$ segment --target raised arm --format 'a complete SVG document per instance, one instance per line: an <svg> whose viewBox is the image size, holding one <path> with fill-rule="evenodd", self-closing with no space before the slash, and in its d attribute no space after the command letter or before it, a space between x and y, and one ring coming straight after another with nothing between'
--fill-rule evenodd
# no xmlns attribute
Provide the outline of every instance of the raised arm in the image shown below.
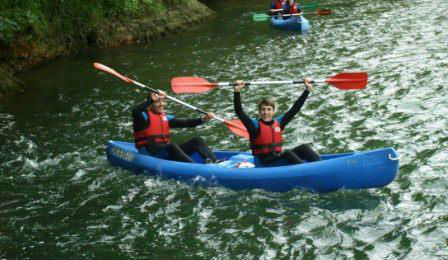
<svg viewBox="0 0 448 260"><path fill-rule="evenodd" d="M146 99L141 103L136 106L132 111L133 123L133 128L135 132L142 130L148 127L150 122L149 123L149 118L147 117L145 112L149 109L148 108L153 102L151 95L148 95Z"/></svg>
<svg viewBox="0 0 448 260"><path fill-rule="evenodd" d="M239 84L234 88L234 109L237 116L241 121L244 125L248 131L251 138L251 139L256 137L257 133L257 129L253 123L250 117L244 112L242 107L241 100L240 91L245 85L243 81L238 81L235 83Z"/></svg>
<svg viewBox="0 0 448 260"><path fill-rule="evenodd" d="M280 123L282 130L288 124L301 109L305 102L309 94L313 89L313 87L311 83L311 79L307 78L304 81L306 88L302 94L296 101L292 107L286 112L282 118Z"/></svg>

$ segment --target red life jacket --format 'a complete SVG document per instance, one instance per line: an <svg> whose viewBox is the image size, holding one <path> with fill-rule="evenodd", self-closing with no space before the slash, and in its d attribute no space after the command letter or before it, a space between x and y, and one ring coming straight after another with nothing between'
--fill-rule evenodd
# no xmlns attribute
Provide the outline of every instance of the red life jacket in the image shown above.
<svg viewBox="0 0 448 260"><path fill-rule="evenodd" d="M288 2L286 9L286 14L293 14L300 13L299 8L297 3L294 3L293 6L290 6Z"/></svg>
<svg viewBox="0 0 448 260"><path fill-rule="evenodd" d="M275 8L276 9L282 9L283 7L283 1L281 0L274 0Z"/></svg>
<svg viewBox="0 0 448 260"><path fill-rule="evenodd" d="M170 143L170 129L168 120L165 113L157 114L152 112L151 109L148 109L148 113L150 122L150 126L147 128L140 131L134 133L134 139L136 148L139 148L147 144L147 139L150 138L153 142L158 143Z"/></svg>
<svg viewBox="0 0 448 260"><path fill-rule="evenodd" d="M282 149L282 132L280 124L276 119L271 126L266 124L261 120L259 120L259 135L255 139L250 141L250 146L252 150L252 153L254 156L262 154L268 154L272 152L277 153L281 153Z"/></svg>

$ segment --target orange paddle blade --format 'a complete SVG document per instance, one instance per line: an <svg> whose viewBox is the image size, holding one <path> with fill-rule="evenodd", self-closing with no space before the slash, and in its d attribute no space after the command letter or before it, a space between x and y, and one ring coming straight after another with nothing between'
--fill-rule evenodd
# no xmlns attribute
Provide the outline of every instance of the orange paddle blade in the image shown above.
<svg viewBox="0 0 448 260"><path fill-rule="evenodd" d="M328 15L332 13L333 12L329 9L317 9L316 12L317 15Z"/></svg>
<svg viewBox="0 0 448 260"><path fill-rule="evenodd" d="M204 79L199 77L176 77L171 80L171 84L173 92L178 94L185 93L202 93L207 92L211 90L218 85L215 83L211 83Z"/></svg>
<svg viewBox="0 0 448 260"><path fill-rule="evenodd" d="M93 64L95 68L102 71L113 75L116 76L124 81L128 83L132 83L134 82L133 80L128 78L124 76L112 69L102 64L94 62L96 63Z"/></svg>
<svg viewBox="0 0 448 260"><path fill-rule="evenodd" d="M348 72L344 73L340 73L324 81L342 90L351 90L364 89L367 84L368 74L365 72Z"/></svg>
<svg viewBox="0 0 448 260"><path fill-rule="evenodd" d="M231 130L233 133L246 139L249 139L249 134L246 128L240 120L227 120L223 122L227 125L227 126L229 130Z"/></svg>

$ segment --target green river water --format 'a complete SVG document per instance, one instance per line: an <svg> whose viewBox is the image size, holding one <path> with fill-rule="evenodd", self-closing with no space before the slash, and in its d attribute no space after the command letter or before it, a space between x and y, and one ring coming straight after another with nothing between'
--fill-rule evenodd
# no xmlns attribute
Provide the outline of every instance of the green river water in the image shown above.
<svg viewBox="0 0 448 260"><path fill-rule="evenodd" d="M307 16L312 28L306 35L275 30L266 22L252 22L252 13L267 9L270 1L248 0L230 0L209 4L218 13L216 18L182 33L151 44L88 52L77 56L49 62L19 76L32 88L20 95L0 100L0 259L292 259L448 259L448 87L448 0L355 1L331 5L332 16ZM309 142L320 153L359 151L392 146L401 157L397 178L385 188L317 194L300 190L278 193L256 190L233 191L222 187L210 187L156 177L138 175L109 165L105 155L107 140L132 140L131 109L147 95L112 76L93 70L92 62L101 62L138 81L170 92L169 82L172 77L196 75L212 81L301 79L306 76L323 79L343 71L368 71L370 82L364 91L342 91L328 85L317 85L300 113L286 131L286 148ZM218 121L194 129L176 130L174 139L179 142L200 134L214 148L248 150L246 142L233 135ZM303 91L304 85L250 87L242 92L245 110L255 116L257 100L271 94L278 101L278 110L285 111ZM222 88L205 94L176 96L224 118L234 117L232 90ZM171 101L167 110L179 117L197 117L195 113Z"/></svg>

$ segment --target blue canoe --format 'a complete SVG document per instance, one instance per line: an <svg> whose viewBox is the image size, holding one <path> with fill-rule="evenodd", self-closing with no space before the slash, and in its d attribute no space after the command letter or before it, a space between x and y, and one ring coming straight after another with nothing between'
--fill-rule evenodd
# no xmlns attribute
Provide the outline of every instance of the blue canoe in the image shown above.
<svg viewBox="0 0 448 260"><path fill-rule="evenodd" d="M308 20L303 17L304 16L297 17L293 17L289 19L284 20L280 17L273 16L270 21L272 26L279 29L286 30L290 30L302 32L306 32L309 30L310 26Z"/></svg>
<svg viewBox="0 0 448 260"><path fill-rule="evenodd" d="M282 192L297 188L318 192L328 192L340 189L361 189L381 187L386 185L393 181L397 173L399 165L397 154L393 148L387 148L361 152L354 152L338 154L322 155L322 161L293 165L287 165L272 167L240 168L236 166L242 162L253 162L253 156L249 153L234 151L215 151L218 158L226 160L217 164L205 164L197 154L193 155L193 159L199 163L187 163L171 161L140 154L135 148L133 143L116 141L109 141L106 149L107 157L111 164L133 171L142 172L179 180L188 180L203 183L207 185L219 185L233 189L254 189L258 188L273 191Z"/></svg>

